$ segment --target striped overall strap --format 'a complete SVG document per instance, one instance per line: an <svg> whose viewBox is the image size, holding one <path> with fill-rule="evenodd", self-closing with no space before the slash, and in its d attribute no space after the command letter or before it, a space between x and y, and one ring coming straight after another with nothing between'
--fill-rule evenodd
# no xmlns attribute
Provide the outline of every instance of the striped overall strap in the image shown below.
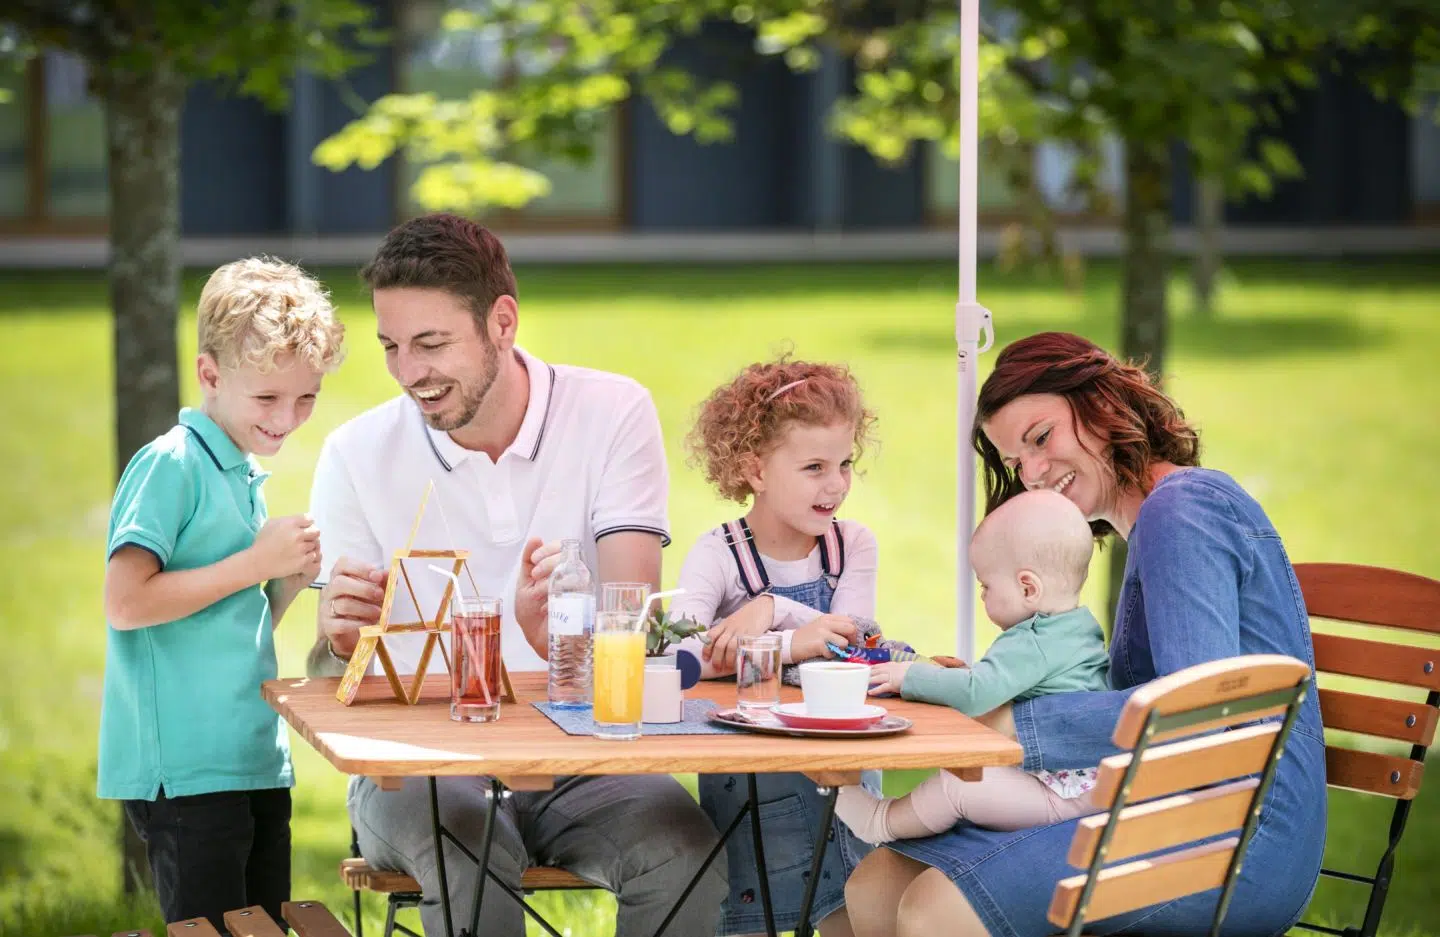
<svg viewBox="0 0 1440 937"><path fill-rule="evenodd" d="M827 576L838 580L843 574L845 562L844 545L838 520L833 520L823 536L817 538L819 546L822 569Z"/></svg>
<svg viewBox="0 0 1440 937"><path fill-rule="evenodd" d="M753 598L768 591L770 585L760 553L754 543L753 536L745 520L742 518L722 524L722 531L740 573L741 583L749 596Z"/></svg>

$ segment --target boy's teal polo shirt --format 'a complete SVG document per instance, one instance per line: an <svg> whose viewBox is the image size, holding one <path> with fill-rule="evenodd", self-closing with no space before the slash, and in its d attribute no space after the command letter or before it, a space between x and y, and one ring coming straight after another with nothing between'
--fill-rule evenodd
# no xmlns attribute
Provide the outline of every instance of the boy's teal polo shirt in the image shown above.
<svg viewBox="0 0 1440 937"><path fill-rule="evenodd" d="M101 798L154 800L162 789L167 797L293 786L288 734L282 719L261 698L261 682L277 676L271 610L262 585L256 583L178 621L126 631L109 628L99 746L98 793ZM186 408L180 412L178 425L137 452L121 477L111 509L107 557L125 544L153 552L165 572L205 567L251 546L268 513L261 488L266 475L205 413Z"/></svg>

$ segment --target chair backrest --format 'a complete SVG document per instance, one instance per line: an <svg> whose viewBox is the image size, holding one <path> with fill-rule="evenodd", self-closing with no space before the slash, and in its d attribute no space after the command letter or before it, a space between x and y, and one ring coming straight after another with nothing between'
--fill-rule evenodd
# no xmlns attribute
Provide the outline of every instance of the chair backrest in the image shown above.
<svg viewBox="0 0 1440 937"><path fill-rule="evenodd" d="M1371 640L1370 636L1396 637L1400 633L1440 635L1440 581L1397 570L1357 565L1316 563L1294 565L1309 616L1373 628L1344 628L1345 633L1316 633L1312 635L1317 673L1374 681L1426 692L1424 701L1354 691L1363 688L1321 688L1318 696L1325 728L1409 744L1409 753L1392 754L1346 747L1333 734L1327 738L1326 759L1327 783L1332 787L1392 798L1396 801L1389 832L1390 838L1373 879L1324 869L1322 874L1372 885L1363 925L1357 932L1368 937L1377 931L1397 847L1405 828L1410 802L1420 791L1427 748L1432 744L1440 714L1440 647Z"/></svg>
<svg viewBox="0 0 1440 937"><path fill-rule="evenodd" d="M1049 920L1075 937L1087 922L1218 887L1222 888L1212 933L1217 933L1225 915L1239 866L1258 818L1258 807L1273 779L1275 767L1306 691L1310 668L1298 659L1277 655L1250 655L1208 662L1153 681L1133 692L1118 720L1112 741L1127 752L1102 760L1093 797L1107 811L1079 821L1067 861L1087 872L1058 882L1049 911ZM1238 835L1212 839L1233 830ZM1239 726L1223 733L1211 730Z"/></svg>

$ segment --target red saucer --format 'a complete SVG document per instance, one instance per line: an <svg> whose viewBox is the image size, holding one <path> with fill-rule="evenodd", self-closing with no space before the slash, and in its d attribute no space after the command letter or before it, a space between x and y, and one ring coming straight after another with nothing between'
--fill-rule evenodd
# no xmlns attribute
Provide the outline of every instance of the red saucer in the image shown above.
<svg viewBox="0 0 1440 937"><path fill-rule="evenodd" d="M770 710L782 724L794 728L844 730L863 729L874 724L885 717L886 711L883 707L875 705L867 705L855 714L843 716L811 716L806 713L804 702L777 705Z"/></svg>

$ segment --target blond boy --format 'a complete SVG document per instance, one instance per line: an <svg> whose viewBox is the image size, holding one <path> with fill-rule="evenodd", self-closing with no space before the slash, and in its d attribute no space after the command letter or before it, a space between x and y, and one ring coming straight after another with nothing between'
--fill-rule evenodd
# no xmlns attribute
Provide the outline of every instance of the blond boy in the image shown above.
<svg viewBox="0 0 1440 937"><path fill-rule="evenodd" d="M98 795L123 801L126 815L146 844L157 892L167 922L202 916L223 931L223 911L260 904L276 919L289 895L291 766L285 725L260 697L260 683L278 673L271 631L297 594L315 578L320 564L318 530L306 516L268 518L257 456L272 456L311 413L323 379L343 358L343 330L322 287L295 265L255 257L222 266L210 276L199 302L197 374L203 405L180 410L179 424L138 451L125 469L112 502L104 593L108 648L99 742Z"/></svg>

